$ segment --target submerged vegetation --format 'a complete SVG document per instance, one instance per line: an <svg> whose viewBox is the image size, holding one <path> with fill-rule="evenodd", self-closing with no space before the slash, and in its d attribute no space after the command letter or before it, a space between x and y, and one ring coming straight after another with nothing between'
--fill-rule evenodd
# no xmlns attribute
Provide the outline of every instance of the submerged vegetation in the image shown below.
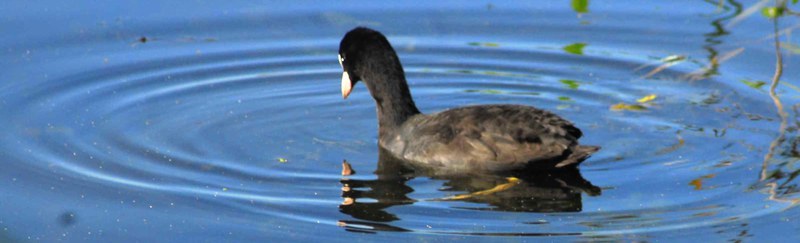
<svg viewBox="0 0 800 243"><path fill-rule="evenodd" d="M795 137L800 129L800 104L793 104L790 109L794 112L794 121L790 123L790 117L776 89L782 84L790 89L799 90L796 86L781 79L784 71L783 52L793 55L800 55L800 46L790 41L791 34L798 26L781 28L779 22L784 18L800 18L800 13L794 9L800 7L799 0L762 0L746 8L736 1L731 0L705 1L716 5L718 9L733 8L733 14L721 17L712 23L716 31L706 35L708 45L704 48L710 53L701 68L681 78L692 81L708 79L719 74L720 65L745 51L744 46L720 53L716 48L721 42L719 38L730 34L739 22L757 12L774 23L773 35L763 38L772 40L775 56L775 70L769 81L762 81L768 77L759 77L754 80L748 78L740 79L741 83L758 91L768 84L768 95L775 106L776 113L780 119L778 134L771 143L764 157L757 183L763 183L770 200L788 203L788 207L800 205L800 188L791 183L800 175L798 144L799 139L787 139L787 133ZM675 54L660 59L659 64L641 77L650 78L672 67L692 59L689 55ZM653 94L641 98L635 103L619 103L609 106L612 111L645 111L657 95ZM589 0L572 0L571 7L579 16L589 12ZM583 55L583 48L588 44L582 43L575 43L563 47L564 51L572 54ZM697 190L703 189L703 179L714 178L714 174L709 174L688 182ZM566 84L571 88L577 88L577 85ZM637 70L647 67L642 65Z"/></svg>

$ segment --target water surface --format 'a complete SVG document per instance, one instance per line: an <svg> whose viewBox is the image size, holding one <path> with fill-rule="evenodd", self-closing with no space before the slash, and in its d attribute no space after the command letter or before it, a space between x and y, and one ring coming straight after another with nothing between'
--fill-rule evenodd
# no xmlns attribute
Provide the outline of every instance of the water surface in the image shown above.
<svg viewBox="0 0 800 243"><path fill-rule="evenodd" d="M384 239L567 241L608 240L799 240L797 166L797 104L799 100L796 66L798 41L786 34L800 24L795 16L778 19L785 69L777 92L788 118L781 140L781 119L768 91L775 68L773 21L748 11L767 4L753 1L667 1L643 4L638 1L591 2L586 13L578 13L568 2L530 3L502 2L434 2L427 6L398 3L348 4L324 2L251 3L246 1L217 6L201 2L137 3L98 3L88 2L11 3L1 9L0 26L8 33L1 39L0 124L6 130L0 137L0 241L132 241L375 240ZM576 171L524 175L451 178L396 173L398 169L378 151L375 106L364 85L357 85L350 98L342 101L339 88L341 69L335 59L340 37L359 24L383 31L393 44L404 64L413 95L422 111L429 113L463 105L504 103L525 104L549 110L571 120L585 132L581 143L604 147ZM358 174L344 177L340 174L342 160L350 162Z"/></svg>

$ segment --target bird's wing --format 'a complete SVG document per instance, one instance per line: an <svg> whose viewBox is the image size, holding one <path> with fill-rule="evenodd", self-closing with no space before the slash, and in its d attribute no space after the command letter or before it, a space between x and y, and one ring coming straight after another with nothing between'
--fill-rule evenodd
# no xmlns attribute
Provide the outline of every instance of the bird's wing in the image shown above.
<svg viewBox="0 0 800 243"><path fill-rule="evenodd" d="M528 106L510 105L485 105L481 106L471 106L453 109L430 115L415 123L407 143L407 151L414 151L413 160L426 160L435 163L439 161L450 164L461 163L503 167L520 167L531 161L554 159L565 155L565 152L577 144L577 139L582 136L581 131L570 123L554 114Z"/></svg>

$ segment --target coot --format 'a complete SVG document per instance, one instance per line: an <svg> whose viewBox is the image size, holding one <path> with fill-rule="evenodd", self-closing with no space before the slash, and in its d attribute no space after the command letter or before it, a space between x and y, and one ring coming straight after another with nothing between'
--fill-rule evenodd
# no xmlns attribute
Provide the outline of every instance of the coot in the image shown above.
<svg viewBox="0 0 800 243"><path fill-rule="evenodd" d="M529 106L505 104L497 105L480 105L455 108L432 114L422 114L416 106L409 89L401 63L396 53L384 35L377 31L363 27L357 27L346 34L340 43L339 60L343 73L341 84L342 96L346 99L358 81L362 81L367 87L377 106L379 145L394 156L419 167L454 172L492 172L539 169L573 168L601 148L579 145L578 140L583 133L570 122L552 113Z"/></svg>

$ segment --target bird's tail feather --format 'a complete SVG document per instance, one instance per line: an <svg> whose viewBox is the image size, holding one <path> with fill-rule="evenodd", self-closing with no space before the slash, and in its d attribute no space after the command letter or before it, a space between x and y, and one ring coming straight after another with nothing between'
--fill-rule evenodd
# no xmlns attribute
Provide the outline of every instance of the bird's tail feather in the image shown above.
<svg viewBox="0 0 800 243"><path fill-rule="evenodd" d="M597 152L600 148L599 146L586 146L578 145L580 146L575 146L571 154L567 158L560 162L555 165L556 168L560 168L570 166L576 166L586 159L590 157L593 153Z"/></svg>

